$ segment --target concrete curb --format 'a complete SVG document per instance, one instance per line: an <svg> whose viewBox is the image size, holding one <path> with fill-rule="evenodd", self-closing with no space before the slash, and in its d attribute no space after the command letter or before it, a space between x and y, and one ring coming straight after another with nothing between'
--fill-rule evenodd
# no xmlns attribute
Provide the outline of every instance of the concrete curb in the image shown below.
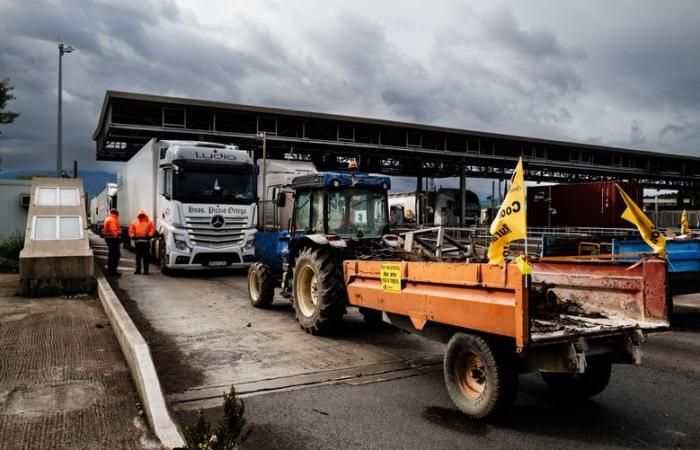
<svg viewBox="0 0 700 450"><path fill-rule="evenodd" d="M149 347L129 316L99 268L96 268L96 274L99 297L117 338L130 370L149 423L156 435L164 446L171 449L186 447L186 440L180 427L169 411L152 358Z"/></svg>

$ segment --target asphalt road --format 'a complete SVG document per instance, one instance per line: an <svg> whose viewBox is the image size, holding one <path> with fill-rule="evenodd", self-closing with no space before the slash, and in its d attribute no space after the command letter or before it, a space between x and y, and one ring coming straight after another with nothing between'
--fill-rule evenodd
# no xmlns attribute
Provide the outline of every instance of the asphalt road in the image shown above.
<svg viewBox="0 0 700 450"><path fill-rule="evenodd" d="M502 422L485 424L470 421L455 410L445 391L440 362L443 346L392 329L368 330L355 314L348 317L342 330L332 338L316 338L301 332L295 322L289 301L278 298L271 310L257 310L248 304L243 272L167 277L160 274L141 276L126 273L112 284L149 343L167 395L185 426L191 420L196 409L202 407L212 418L220 414L221 395L233 383L244 396L247 409L248 427L244 448L464 448L468 447L571 448L631 447L694 448L700 438L700 295L677 299L675 330L650 337L643 349L645 357L643 367L615 366L610 387L592 400L577 405L563 404L554 399L537 375L521 375L521 390L512 415ZM125 260L134 256L125 251Z"/></svg>

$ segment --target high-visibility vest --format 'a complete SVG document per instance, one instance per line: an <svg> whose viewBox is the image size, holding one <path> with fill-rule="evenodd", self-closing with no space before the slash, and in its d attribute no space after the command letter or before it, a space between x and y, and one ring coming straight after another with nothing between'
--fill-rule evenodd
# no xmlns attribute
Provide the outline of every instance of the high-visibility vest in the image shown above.
<svg viewBox="0 0 700 450"><path fill-rule="evenodd" d="M137 218L130 224L129 231L129 236L132 238L144 238L151 237L155 235L155 227L152 221L147 218L145 220L141 220Z"/></svg>
<svg viewBox="0 0 700 450"><path fill-rule="evenodd" d="M110 214L105 220L103 224L103 234L105 238L113 238L121 236L121 228L118 221L117 216Z"/></svg>

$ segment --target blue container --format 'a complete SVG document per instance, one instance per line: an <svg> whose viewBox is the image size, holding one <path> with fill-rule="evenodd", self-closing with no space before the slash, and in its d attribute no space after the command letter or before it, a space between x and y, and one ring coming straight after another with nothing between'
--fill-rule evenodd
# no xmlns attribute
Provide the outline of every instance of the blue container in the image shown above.
<svg viewBox="0 0 700 450"><path fill-rule="evenodd" d="M666 250L668 257L668 263L669 272L700 272L700 240L695 239L689 240L666 240ZM636 253L652 253L651 249L644 241L621 241L613 240L613 254ZM625 259L633 260L636 258L622 258Z"/></svg>

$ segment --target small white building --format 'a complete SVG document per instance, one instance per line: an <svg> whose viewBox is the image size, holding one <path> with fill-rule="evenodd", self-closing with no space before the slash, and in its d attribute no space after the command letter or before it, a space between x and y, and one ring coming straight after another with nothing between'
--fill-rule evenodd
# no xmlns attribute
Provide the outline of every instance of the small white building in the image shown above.
<svg viewBox="0 0 700 450"><path fill-rule="evenodd" d="M32 181L28 180L0 179L0 239L4 239L10 237L24 234L26 228Z"/></svg>

